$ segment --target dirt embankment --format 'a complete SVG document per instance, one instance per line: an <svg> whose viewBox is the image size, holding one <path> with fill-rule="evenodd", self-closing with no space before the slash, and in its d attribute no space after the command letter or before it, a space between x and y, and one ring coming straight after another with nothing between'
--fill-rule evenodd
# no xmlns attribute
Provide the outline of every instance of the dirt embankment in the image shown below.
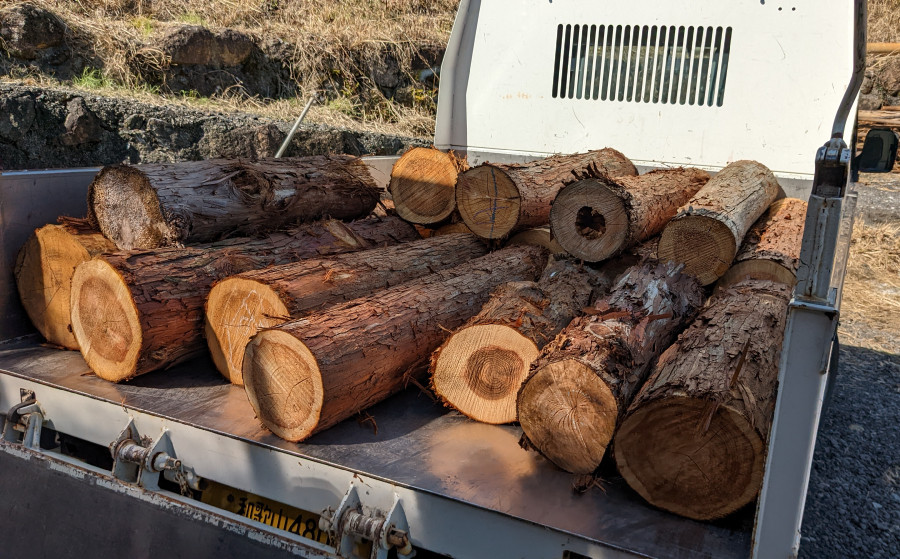
<svg viewBox="0 0 900 559"><path fill-rule="evenodd" d="M212 113L181 107L141 103L132 99L91 96L77 91L62 89L48 89L0 84L0 170L93 166L125 162L138 163L205 159L219 157L255 157L272 156L286 137L292 123L245 114ZM424 145L422 140L313 125L303 125L285 155L337 153L386 155L399 153L411 145Z"/></svg>

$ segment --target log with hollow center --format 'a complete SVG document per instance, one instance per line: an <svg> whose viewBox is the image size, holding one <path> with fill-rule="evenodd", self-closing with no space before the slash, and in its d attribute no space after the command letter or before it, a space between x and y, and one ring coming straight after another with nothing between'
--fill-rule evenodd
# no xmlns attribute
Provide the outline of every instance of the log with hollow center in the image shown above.
<svg viewBox="0 0 900 559"><path fill-rule="evenodd" d="M620 472L632 488L653 505L699 521L720 518L743 507L754 499L762 485L768 432L771 426L777 388L778 366L791 288L783 283L749 279L738 283L717 294L693 323L661 356L652 374L636 396L615 437L613 453Z"/></svg>
<svg viewBox="0 0 900 559"><path fill-rule="evenodd" d="M77 351L78 345L71 328L70 315L70 293L72 277L77 266L97 255L116 250L115 245L104 237L84 220L61 218L62 224L45 226L36 230L21 249L18 255L15 270L16 283L23 306L36 329L51 343Z"/></svg>
<svg viewBox="0 0 900 559"><path fill-rule="evenodd" d="M121 249L148 249L192 243L210 242L237 234L253 235L279 229L289 225L325 218L348 219L361 218L371 213L379 199L380 193L366 165L358 158L341 155L247 161L225 159L159 164L105 166L91 184L88 193L89 208L101 231Z"/></svg>
<svg viewBox="0 0 900 559"><path fill-rule="evenodd" d="M807 208L806 201L793 198L786 198L774 202L763 216L758 219L747 233L733 264L719 280L716 286L717 291L746 279L755 279L777 281L791 286L795 284Z"/></svg>
<svg viewBox="0 0 900 559"><path fill-rule="evenodd" d="M206 303L205 328L207 341L216 366L223 375L235 384L243 384L242 371L243 356L246 345L257 332L299 317L308 312L343 302L444 269L462 264L488 252L483 243L470 233L456 233L407 243L321 259L311 259L243 273L223 280L212 288Z"/></svg>
<svg viewBox="0 0 900 559"><path fill-rule="evenodd" d="M189 248L122 252L95 258L78 266L72 280L71 304L73 332L86 361L99 377L116 382L169 366L204 353L206 346L203 337L203 305L214 282L238 273L315 256L324 256L416 239L417 235L412 226L395 217L391 218L374 218L348 223L332 220L305 225L286 233L274 234L262 239L234 239Z"/></svg>
<svg viewBox="0 0 900 559"><path fill-rule="evenodd" d="M514 231L547 225L549 219L551 204L559 191L573 176L573 172L579 172L589 167L597 173L603 173L613 176L637 175L635 166L622 154L611 147L582 154L554 156L528 163L511 165L487 163L469 170L459 176L456 190L457 207L463 220L474 233L486 239L502 239Z"/></svg>
<svg viewBox="0 0 900 559"><path fill-rule="evenodd" d="M517 402L518 418L523 429L525 446L535 448L561 468L577 474L590 474L599 466L619 419L636 390L640 387L654 358L674 340L679 330L702 304L703 294L699 283L692 277L679 273L675 264L653 261L634 266L621 275L609 295L597 301L589 313L572 321L541 353L531 368L531 374L520 389Z"/></svg>
<svg viewBox="0 0 900 559"><path fill-rule="evenodd" d="M277 435L289 441L300 441L347 418L401 390L411 378L416 379L425 371L424 360L447 336L447 331L456 328L477 312L493 288L504 282L535 279L546 265L547 253L543 248L522 246L505 248L459 266L331 308L259 333L247 346L243 372L248 397L260 420Z"/></svg>
<svg viewBox="0 0 900 559"><path fill-rule="evenodd" d="M779 196L781 189L773 173L763 165L754 161L742 160L730 164L713 177L698 193L679 209L678 213L664 229L660 239L658 253L660 260L670 260L684 264L684 271L698 278L703 285L711 284L724 274L731 265L746 233L751 226Z"/></svg>
<svg viewBox="0 0 900 559"><path fill-rule="evenodd" d="M445 152L432 148L414 147L402 155L393 166L389 187L398 215L405 220L418 224L435 224L450 216L456 207L455 191L458 174L469 168L465 161L457 157L453 151Z"/></svg>
<svg viewBox="0 0 900 559"><path fill-rule="evenodd" d="M710 180L707 172L697 169L678 168L652 171L640 176L611 177L602 174L582 179L568 185L560 191L553 203L550 215L550 224L554 239L571 255L592 262L604 260L626 248L658 234L675 214L678 208L698 192Z"/></svg>
<svg viewBox="0 0 900 559"><path fill-rule="evenodd" d="M612 279L566 259L549 265L538 282L513 282L500 286L478 314L452 335L433 355L430 368L434 392L449 405L475 420L495 424L509 423L516 420L516 396L532 362L539 355L540 349L588 305L594 289L605 292Z"/></svg>

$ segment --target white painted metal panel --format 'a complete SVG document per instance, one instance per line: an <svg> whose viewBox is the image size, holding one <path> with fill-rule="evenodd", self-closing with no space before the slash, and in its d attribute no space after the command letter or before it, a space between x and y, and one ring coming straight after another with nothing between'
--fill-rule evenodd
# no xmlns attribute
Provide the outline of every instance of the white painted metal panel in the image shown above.
<svg viewBox="0 0 900 559"><path fill-rule="evenodd" d="M664 3L640 0L630 2L554 0L521 0L513 3L494 0L471 0L462 4L443 68L435 144L439 147L466 150L492 158L579 152L606 146L615 147L638 163L684 165L720 168L737 159L757 159L782 176L812 176L814 151L830 136L832 120L852 73L852 3L845 0L721 1L676 0ZM579 25L664 26L732 29L722 106L690 104L635 101L553 97L558 25ZM591 60L577 52L569 61ZM578 68L577 74L587 80L589 70ZM646 44L650 38L639 38L631 44ZM647 58L654 53L635 48Z"/></svg>

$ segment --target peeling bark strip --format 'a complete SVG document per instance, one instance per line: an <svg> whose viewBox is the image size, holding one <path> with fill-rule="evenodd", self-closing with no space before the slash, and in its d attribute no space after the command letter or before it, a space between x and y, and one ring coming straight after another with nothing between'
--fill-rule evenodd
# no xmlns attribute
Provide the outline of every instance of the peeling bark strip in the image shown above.
<svg viewBox="0 0 900 559"><path fill-rule="evenodd" d="M214 282L238 273L316 256L324 256L412 240L418 237L413 228L398 218L372 218L350 223L331 220L304 225L287 233L278 233L262 239L234 239L193 247L121 252L96 258L80 265L73 276L71 298L73 331L86 361L99 377L116 382L169 366L201 354L207 348L203 338L203 314L204 302Z"/></svg>
<svg viewBox="0 0 900 559"><path fill-rule="evenodd" d="M450 216L456 207L455 191L458 174L468 169L466 161L457 157L453 151L445 152L432 148L415 147L403 154L393 166L389 187L398 215L405 220L418 224L435 224Z"/></svg>
<svg viewBox="0 0 900 559"><path fill-rule="evenodd" d="M781 192L779 184L770 170L758 162L745 160L732 163L723 169L714 177L688 202L680 208L677 215L664 229L659 244L659 260L671 260L685 265L684 272L696 276L703 285L709 285L723 275L730 266L745 235L750 227L767 209Z"/></svg>
<svg viewBox="0 0 900 559"><path fill-rule="evenodd" d="M114 251L116 246L104 237L84 220L60 217L61 225L47 225L36 230L19 252L15 268L16 283L23 306L36 329L51 343L77 351L78 345L71 329L70 316L70 298L71 282L76 266L102 253Z"/></svg>
<svg viewBox="0 0 900 559"><path fill-rule="evenodd" d="M441 270L462 264L487 253L487 247L471 233L457 233L407 243L328 258L310 259L243 273L218 282L210 292L206 305L205 322L206 338L215 363L220 372L233 383L243 385L242 366L245 347L252 337L265 328L273 327L313 311L337 304Z"/></svg>
<svg viewBox="0 0 900 559"><path fill-rule="evenodd" d="M707 172L696 169L679 168L653 171L640 176L613 177L589 172L588 177L570 184L561 190L554 201L550 215L550 223L553 236L570 255L593 262L605 260L625 248L658 234L675 215L678 208L698 192L710 180Z"/></svg>
<svg viewBox="0 0 900 559"><path fill-rule="evenodd" d="M772 204L766 213L756 221L747 234L733 264L717 283L716 289L724 289L745 279L754 279L775 281L787 284L791 287L795 284L807 208L807 202L792 198L785 198Z"/></svg>
<svg viewBox="0 0 900 559"><path fill-rule="evenodd" d="M424 359L446 338L447 334L470 318L487 299L491 290L503 282L536 279L547 263L546 251L536 247L510 247L447 270L352 301L260 333L247 346L243 370L246 392L260 420L278 436L290 441L300 441L345 419L403 389L408 382L415 382L424 370Z"/></svg>
<svg viewBox="0 0 900 559"><path fill-rule="evenodd" d="M213 242L226 236L260 234L294 224L325 218L346 219L361 218L371 213L378 201L380 193L365 164L356 157L337 155L298 158L264 159L255 162L225 159L168 164L116 165L105 167L90 185L87 202L101 231L121 249L148 249L192 243Z"/></svg>
<svg viewBox="0 0 900 559"><path fill-rule="evenodd" d="M500 239L517 230L547 225L549 219L551 203L566 182L572 180L574 171L580 171L590 166L601 172L614 176L637 175L636 167L622 154L611 147L583 154L567 155L557 155L529 163L509 165L486 163L459 175L456 191L457 206L464 222L475 234L487 239Z"/></svg>
<svg viewBox="0 0 900 559"><path fill-rule="evenodd" d="M635 398L614 439L614 454L619 470L630 486L653 505L693 519L706 520L723 517L751 502L756 496L762 484L767 440L774 411L779 361L791 288L782 283L750 279L736 284L714 297L694 322L660 358L652 374Z"/></svg>
<svg viewBox="0 0 900 559"><path fill-rule="evenodd" d="M542 347L551 340L589 304L594 291L606 293L611 284L612 278L586 267L580 267L568 259L550 264L538 282L512 282L499 286L479 313L458 330L432 355L430 370L434 392L448 405L477 421L496 424L509 423L516 420L516 396L532 362L538 355Z"/></svg>
<svg viewBox="0 0 900 559"><path fill-rule="evenodd" d="M674 263L648 262L631 267L618 279L609 296L600 299L585 316L577 318L541 351L518 395L518 418L525 435L525 444L535 448L561 468L576 474L590 474L599 466L619 419L645 378L653 359L674 340L680 329L703 303L702 289L695 278L679 273Z"/></svg>

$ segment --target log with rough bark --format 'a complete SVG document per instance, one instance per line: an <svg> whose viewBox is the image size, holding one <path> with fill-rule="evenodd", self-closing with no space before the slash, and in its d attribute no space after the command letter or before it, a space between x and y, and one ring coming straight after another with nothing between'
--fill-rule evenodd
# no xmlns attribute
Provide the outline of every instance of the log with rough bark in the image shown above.
<svg viewBox="0 0 900 559"><path fill-rule="evenodd" d="M573 171L579 172L589 167L597 173L604 173L614 176L637 175L635 167L622 153L609 148L573 155L558 155L524 164L483 164L459 175L456 191L457 206L463 220L474 233L486 239L502 239L514 231L547 225L549 219L551 203L565 183L573 179Z"/></svg>
<svg viewBox="0 0 900 559"><path fill-rule="evenodd" d="M660 260L671 260L685 265L684 271L698 278L703 285L711 284L724 274L731 265L747 231L775 200L781 192L779 184L770 170L758 162L743 160L732 163L723 169L714 177L689 201L679 209L678 213L664 229L660 239L658 253Z"/></svg>
<svg viewBox="0 0 900 559"><path fill-rule="evenodd" d="M366 165L356 157L336 155L297 158L263 159L254 162L239 160L214 160L163 164L105 166L89 187L88 203L102 233L121 249L146 249L195 243L211 242L234 235L254 235L321 218L350 219L365 217L376 207L380 193Z"/></svg>
<svg viewBox="0 0 900 559"><path fill-rule="evenodd" d="M459 266L331 308L259 333L247 346L243 372L248 397L260 420L277 435L289 441L300 441L345 419L403 389L410 380L421 378L428 355L446 338L448 330L455 329L476 313L494 288L504 282L537 278L546 264L548 254L542 248L521 246L502 249Z"/></svg>
<svg viewBox="0 0 900 559"><path fill-rule="evenodd" d="M450 336L432 356L430 369L433 391L449 406L478 421L495 424L510 423L516 421L516 396L532 362L546 344L590 303L593 292L606 292L613 279L570 260L561 260L549 265L538 281L512 282L500 286L478 314Z"/></svg>
<svg viewBox="0 0 900 559"><path fill-rule="evenodd" d="M776 281L793 286L796 282L796 276L807 208L807 202L792 198L786 198L777 201L771 205L767 212L760 217L747 233L733 264L718 281L716 289L724 289L745 279L754 279Z"/></svg>
<svg viewBox="0 0 900 559"><path fill-rule="evenodd" d="M562 189L554 200L550 216L550 224L554 239L570 254L590 262L602 261L628 247L659 234L681 206L699 191L709 181L709 174L699 169L678 168L652 171L640 176L611 177L603 174L586 176Z"/></svg>
<svg viewBox="0 0 900 559"><path fill-rule="evenodd" d="M660 358L652 374L635 398L615 437L613 453L620 472L632 488L653 505L698 520L720 518L750 503L758 493L763 478L767 439L774 411L779 360L791 288L783 283L749 279L734 285L714 297L696 320Z"/></svg>
<svg viewBox="0 0 900 559"><path fill-rule="evenodd" d="M214 282L235 274L268 266L402 242L418 238L410 224L395 218L375 218L349 223L332 220L304 225L287 233L278 233L262 239L233 239L194 247L122 252L95 258L78 266L72 280L71 307L74 334L87 363L100 378L117 382L165 367L202 354L206 349L203 333L203 314L204 302Z"/></svg>
<svg viewBox="0 0 900 559"><path fill-rule="evenodd" d="M629 269L618 279L609 296L600 299L585 316L577 318L543 349L518 395L518 419L524 431L523 446L536 449L562 469L578 474L590 474L599 466L617 424L634 394L644 382L653 359L673 341L682 327L702 304L703 292L695 278L679 273L674 263L645 262Z"/></svg>
<svg viewBox="0 0 900 559"><path fill-rule="evenodd" d="M564 257L569 255L564 248L553 238L549 227L537 227L539 228L528 229L512 236L506 244L511 245L524 244L528 245L541 246L549 250L555 257Z"/></svg>
<svg viewBox="0 0 900 559"><path fill-rule="evenodd" d="M78 346L71 329L70 316L70 298L71 280L77 265L102 253L114 251L116 246L104 237L85 220L72 218L60 218L60 225L47 225L36 230L19 252L15 268L16 283L23 306L36 329L51 343L77 351Z"/></svg>
<svg viewBox="0 0 900 559"><path fill-rule="evenodd" d="M410 222L420 224L435 224L450 216L456 207L455 191L458 174L468 169L465 159L458 158L453 151L445 152L432 148L415 147L403 154L393 166L389 187L398 215Z"/></svg>
<svg viewBox="0 0 900 559"><path fill-rule="evenodd" d="M205 328L207 342L218 370L233 383L243 385L242 366L245 347L252 337L262 329L272 327L335 304L340 303L444 269L457 266L487 253L487 249L479 239L470 233L459 233L451 235L439 236L394 246L369 250L322 259L312 259L243 273L218 282L210 292L206 303Z"/></svg>

